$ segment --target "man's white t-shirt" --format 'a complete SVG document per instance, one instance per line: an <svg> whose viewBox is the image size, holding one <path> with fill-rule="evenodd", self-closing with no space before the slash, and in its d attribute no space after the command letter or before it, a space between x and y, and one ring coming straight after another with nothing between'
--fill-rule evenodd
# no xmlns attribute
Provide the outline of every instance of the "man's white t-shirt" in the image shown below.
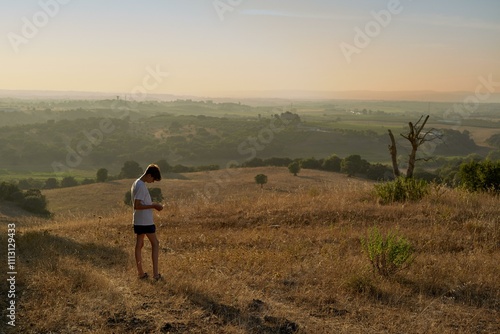
<svg viewBox="0 0 500 334"><path fill-rule="evenodd" d="M138 179L132 184L131 190L132 206L135 200L140 200L143 205L151 205L152 201L149 192L145 183L142 180ZM133 221L134 225L138 225L145 226L154 224L153 219L153 209L137 210L134 209L133 216Z"/></svg>

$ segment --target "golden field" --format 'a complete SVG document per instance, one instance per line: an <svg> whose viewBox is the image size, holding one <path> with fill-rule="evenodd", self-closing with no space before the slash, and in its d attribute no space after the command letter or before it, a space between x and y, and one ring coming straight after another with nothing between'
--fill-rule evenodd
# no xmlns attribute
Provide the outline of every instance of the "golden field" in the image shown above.
<svg viewBox="0 0 500 334"><path fill-rule="evenodd" d="M225 170L178 175L149 186L161 187L165 198L165 209L155 215L160 246L160 271L164 277L163 281L138 280L133 255L135 240L131 223L131 209L123 204L123 196L134 180L127 180L45 191L54 218L48 220L27 215L18 210L0 206L1 224L15 223L17 252L17 316L14 331L6 329L8 333L239 333L500 333L500 199L493 196L435 187L424 200L413 203L380 205L373 193L373 183L339 174L303 169L296 178L284 167ZM360 242L374 225L384 232L391 230L408 239L415 248L416 256L412 264L392 277L384 278L374 273ZM143 254L145 270L151 274L150 248L147 240ZM254 181L254 176L261 173L268 175L268 183L262 189ZM6 242L6 232L2 232L2 245ZM6 286L2 285L2 296L7 295Z"/></svg>

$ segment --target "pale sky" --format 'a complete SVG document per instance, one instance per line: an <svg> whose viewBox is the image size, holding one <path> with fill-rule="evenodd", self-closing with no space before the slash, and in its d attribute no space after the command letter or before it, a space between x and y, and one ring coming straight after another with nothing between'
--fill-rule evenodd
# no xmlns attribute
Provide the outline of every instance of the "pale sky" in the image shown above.
<svg viewBox="0 0 500 334"><path fill-rule="evenodd" d="M259 91L349 91L354 90L387 91L431 90L438 91L474 91L478 84L478 78L491 76L495 82L500 82L500 0L490 0L224 0L32 0L14 1L0 0L0 89L19 90L44 90L135 93L160 93L223 96Z"/></svg>

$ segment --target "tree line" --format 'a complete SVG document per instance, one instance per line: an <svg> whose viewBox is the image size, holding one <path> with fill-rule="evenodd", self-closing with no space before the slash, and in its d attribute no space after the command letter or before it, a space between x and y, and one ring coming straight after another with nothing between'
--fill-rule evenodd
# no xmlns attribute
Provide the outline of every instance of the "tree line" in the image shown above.
<svg viewBox="0 0 500 334"><path fill-rule="evenodd" d="M287 156L294 158L308 155L317 156L326 156L332 152L346 156L354 152L364 156L370 156L371 160L384 161L387 157L386 147L388 140L387 136L369 130L325 129L310 125L295 114L283 113L277 117L295 118L283 126L273 118L232 118L197 115L175 116L163 114L144 119L91 117L85 119L52 121L48 123L2 127L0 133L0 168L15 169L28 169L32 171L60 170L73 168L86 169L94 169L103 166L117 167L126 160L148 161L153 160L159 152L167 159L181 165L209 165L246 157L246 153L255 150L259 157ZM463 156L479 151L467 130L462 131L446 129L442 131L443 141L436 143L435 154L445 156ZM254 144L262 130L268 127L271 122L281 130L263 145L258 142ZM408 150L409 146L402 142L400 148ZM491 142L496 145L497 138L492 136Z"/></svg>

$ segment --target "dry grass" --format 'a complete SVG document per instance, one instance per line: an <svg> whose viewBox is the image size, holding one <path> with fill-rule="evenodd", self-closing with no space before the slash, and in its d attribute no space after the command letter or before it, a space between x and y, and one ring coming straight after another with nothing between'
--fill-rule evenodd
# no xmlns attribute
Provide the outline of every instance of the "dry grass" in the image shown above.
<svg viewBox="0 0 500 334"><path fill-rule="evenodd" d="M161 245L160 268L166 280L158 282L136 280L133 256L134 237L131 226L130 210L120 203L131 181L74 188L72 192L54 190L46 195L58 212L52 221L23 217L17 218L19 251L19 330L24 333L384 333L491 333L500 331L500 286L498 279L500 250L499 199L492 196L439 189L421 202L382 206L371 196L372 184L333 173L302 171L298 178L279 168L234 170L238 175L228 176L227 172L186 174L189 179L167 180L159 183L167 197L165 210L156 217ZM361 251L360 240L374 224L382 230L393 229L410 240L416 249L417 257L412 266L389 279L384 279L372 273L367 258ZM253 181L253 176L260 173L268 174L269 182L262 191ZM150 260L145 265L151 273ZM146 245L145 258L150 250Z"/></svg>

